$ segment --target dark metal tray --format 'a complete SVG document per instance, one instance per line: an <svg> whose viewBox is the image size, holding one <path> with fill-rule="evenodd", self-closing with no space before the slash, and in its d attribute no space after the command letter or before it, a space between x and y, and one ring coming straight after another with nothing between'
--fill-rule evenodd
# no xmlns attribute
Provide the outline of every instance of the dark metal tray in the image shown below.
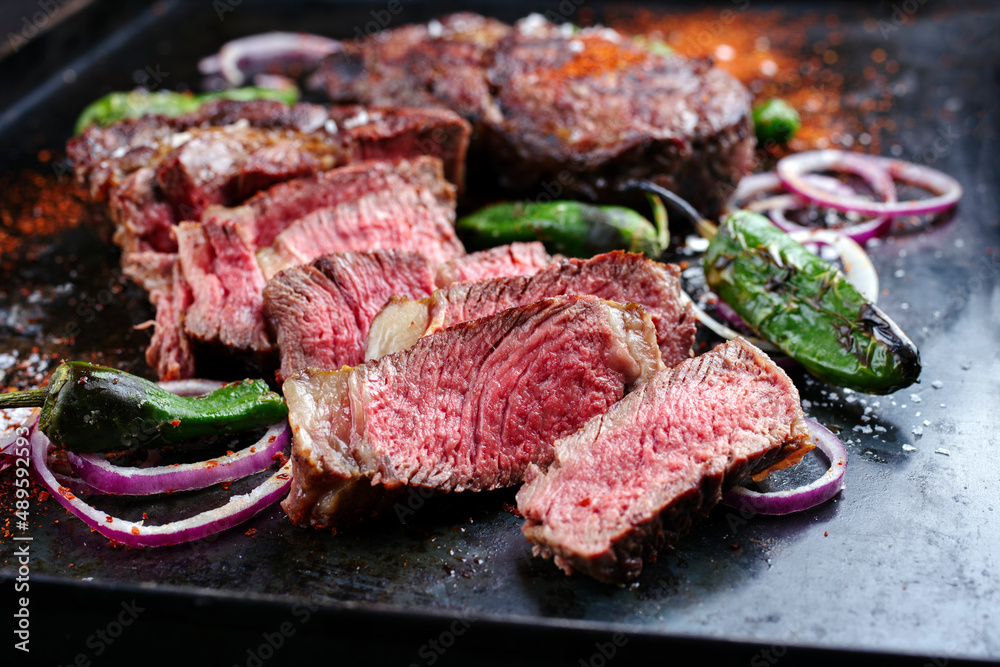
<svg viewBox="0 0 1000 667"><path fill-rule="evenodd" d="M158 550L115 549L51 501L32 503L30 529L31 654L13 651L17 529L0 538L0 597L9 601L0 626L3 654L22 664L97 664L101 661L191 655L208 665L261 664L321 655L350 664L607 664L614 660L674 662L693 650L707 663L957 664L958 659L1000 660L1000 465L995 454L1000 370L997 102L1000 98L1000 12L990 3L823 4L805 35L804 62L835 23L842 38L836 72L859 79L875 48L900 64L889 80L897 95L890 113L902 157L930 163L961 180L967 192L955 217L922 233L892 239L870 250L884 288L880 304L919 344L924 364L921 384L887 397L841 392L796 375L809 414L842 432L851 454L845 492L817 509L783 518L745 517L722 506L630 586L614 587L559 573L550 562L532 558L516 517L503 509L513 494L498 493L430 500L414 497L404 523L391 518L358 534L336 536L293 528L277 507L214 539ZM129 88L155 71L164 88L197 87L196 61L229 38L267 29L302 29L348 38L388 6L402 8L392 22L422 21L454 8L444 3L281 3L226 0L214 3L95 3L1 63L0 170L61 170L59 161L37 164L41 148L58 153L81 106L105 91ZM84 227L47 238L24 235L22 247L0 258L0 371L4 384L29 384L40 363L31 354L102 360L147 372L141 353L149 332L131 330L153 314L140 291L121 281L116 252ZM558 7L480 2L472 8L507 20ZM715 5L722 10L809 15L803 8L734 2ZM13 514L8 488L0 507ZM686 11L676 5L652 11Z"/></svg>

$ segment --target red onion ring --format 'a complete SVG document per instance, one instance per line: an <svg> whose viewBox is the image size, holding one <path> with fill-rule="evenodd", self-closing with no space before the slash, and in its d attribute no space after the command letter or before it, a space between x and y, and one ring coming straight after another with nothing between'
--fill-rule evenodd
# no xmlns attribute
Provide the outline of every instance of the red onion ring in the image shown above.
<svg viewBox="0 0 1000 667"><path fill-rule="evenodd" d="M795 194L780 194L760 200L743 203L755 196L764 193L781 191L785 185L774 171L746 176L741 180L726 206L727 212L743 207L752 211L766 213L776 226L788 233L816 229L794 223L784 215L784 211L802 208L808 204L808 200ZM891 227L891 216L881 215L855 224L848 224L835 228L859 243L864 243L875 237L885 235ZM836 179L822 174L809 173L802 176L803 180L817 189L827 193L832 197L850 197L855 195L854 191ZM896 201L895 186L891 179L870 169L863 168L857 172L877 194L887 201Z"/></svg>
<svg viewBox="0 0 1000 667"><path fill-rule="evenodd" d="M155 526L150 526L114 517L82 501L67 488L59 483L47 465L47 450L50 443L42 433L32 426L30 436L32 468L40 482L58 502L87 525L105 537L129 546L138 547L166 546L198 539L242 523L287 494L291 484L291 460L287 461L280 470L248 494L232 496L225 505L182 520Z"/></svg>
<svg viewBox="0 0 1000 667"><path fill-rule="evenodd" d="M307 33L281 32L270 32L252 35L227 42L217 54L202 59L198 64L199 71L204 75L221 74L225 81L235 88L242 85L246 79L245 70L245 62L261 62L268 63L289 60L302 61L310 65L316 64L326 56L343 49L341 42L323 36Z"/></svg>
<svg viewBox="0 0 1000 667"><path fill-rule="evenodd" d="M291 431L287 421L270 427L260 440L236 453L201 462L176 465L141 468L117 466L112 464L102 455L66 453L74 473L86 484L105 493L123 495L148 495L205 488L218 483L240 479L266 469L272 464L274 455L282 452L289 443Z"/></svg>
<svg viewBox="0 0 1000 667"><path fill-rule="evenodd" d="M806 485L792 490L764 493L756 492L741 486L735 486L724 494L721 502L726 505L757 514L782 515L813 508L835 496L843 489L847 455L846 447L834 434L814 420L806 418L806 422L812 432L814 444L826 455L831 467L821 477Z"/></svg>
<svg viewBox="0 0 1000 667"><path fill-rule="evenodd" d="M957 180L937 170L928 167L890 158L828 149L794 154L781 159L777 164L776 174L788 189L805 198L831 208L871 215L920 215L939 212L954 206L962 196L963 190ZM929 198L899 202L892 198L879 203L858 196L846 197L832 195L806 181L803 177L809 173L829 170L848 171L864 175L865 172L880 173L885 177L918 186L932 192L935 196Z"/></svg>

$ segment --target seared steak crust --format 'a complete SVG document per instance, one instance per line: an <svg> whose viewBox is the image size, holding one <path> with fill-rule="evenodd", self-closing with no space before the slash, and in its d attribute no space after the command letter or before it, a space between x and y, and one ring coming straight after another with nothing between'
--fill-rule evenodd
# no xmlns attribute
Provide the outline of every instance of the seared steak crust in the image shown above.
<svg viewBox="0 0 1000 667"><path fill-rule="evenodd" d="M470 121L475 129L474 153L479 160L491 163L501 185L516 193L536 193L543 184L559 183L564 196L604 200L620 198L618 186L628 180L646 177L680 194L711 218L718 214L730 189L749 171L754 142L750 112L751 95L739 82L707 61L654 54L606 27L575 30L568 24L557 26L534 14L511 27L464 12L424 25L406 26L371 37L329 57L313 80L336 101L447 107Z"/></svg>

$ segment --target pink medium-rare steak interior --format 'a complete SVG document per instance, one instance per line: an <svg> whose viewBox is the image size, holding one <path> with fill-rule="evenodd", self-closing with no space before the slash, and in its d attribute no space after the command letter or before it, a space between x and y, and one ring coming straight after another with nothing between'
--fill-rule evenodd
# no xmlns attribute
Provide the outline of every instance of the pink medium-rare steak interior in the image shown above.
<svg viewBox="0 0 1000 667"><path fill-rule="evenodd" d="M156 320L157 330L146 357L163 377L185 377L195 372L196 365L190 339L258 357L274 348L265 326L262 293L269 273L333 252L393 248L416 251L439 262L465 253L453 230L455 188L444 179L440 160L420 155L412 160L362 162L277 185L254 196L245 205L235 208L209 207L202 222L185 222L173 228L178 242L177 269L168 279L157 277L159 288L151 295L157 303L186 301L186 308L171 308ZM372 307L379 308L385 299Z"/></svg>
<svg viewBox="0 0 1000 667"><path fill-rule="evenodd" d="M355 366L363 362L364 343L371 321L389 298L395 294L420 299L434 290L434 275L429 262L419 253L394 250L376 250L368 252L347 252L328 255L308 264L287 269L268 282L263 294L265 316L275 335L281 354L280 380L287 378L295 371L307 368L337 369L343 366Z"/></svg>
<svg viewBox="0 0 1000 667"><path fill-rule="evenodd" d="M621 303L637 303L643 306L653 322L664 365L671 366L690 357L696 326L690 307L682 302L678 266L651 261L641 255L616 251L585 260L564 258L531 275L500 278L472 283L459 283L437 290L431 296L416 303L402 299L394 299L373 321L366 344L366 359L373 359L409 347L421 336L458 323L477 319L508 308L527 304L540 299L564 294L591 295Z"/></svg>
<svg viewBox="0 0 1000 667"><path fill-rule="evenodd" d="M515 242L509 244L479 251L447 261L438 267L436 281L437 287L444 287L459 282L472 282L501 277L509 277L533 274L550 265L555 259L545 249L541 242Z"/></svg>
<svg viewBox="0 0 1000 667"><path fill-rule="evenodd" d="M615 304L589 297L555 297L425 336L409 350L352 368L335 371L304 370L294 374L283 384L293 430L293 486L282 506L295 523L333 529L361 522L379 509L357 501L379 485L389 491L414 485L446 491L494 489L520 482L529 463L546 466L553 456L552 441L577 429L591 416L599 414L662 367L651 322L639 306Z"/></svg>
<svg viewBox="0 0 1000 667"><path fill-rule="evenodd" d="M786 375L768 357L745 341L738 339L662 372L584 427L555 443L555 461L547 470L532 468L517 496L518 508L526 520L522 531L535 545L535 554L553 558L565 572L582 571L603 581L619 581L637 577L644 563L655 559L656 553L682 536L719 501L722 489L753 470L762 469L809 441L797 390Z"/></svg>
<svg viewBox="0 0 1000 667"><path fill-rule="evenodd" d="M344 365L353 366L364 362L364 346L372 320L391 298L420 299L429 296L435 287L433 263L422 254L406 251L381 250L368 252L348 252L331 254L310 263L283 270L269 281L263 293L265 318L282 354L279 381L289 377L292 372L310 367L332 370ZM549 263L550 258L541 243L521 243L489 249L456 258L438 266L436 283L439 287L447 277L467 279L471 276L492 277L524 274L536 271Z"/></svg>

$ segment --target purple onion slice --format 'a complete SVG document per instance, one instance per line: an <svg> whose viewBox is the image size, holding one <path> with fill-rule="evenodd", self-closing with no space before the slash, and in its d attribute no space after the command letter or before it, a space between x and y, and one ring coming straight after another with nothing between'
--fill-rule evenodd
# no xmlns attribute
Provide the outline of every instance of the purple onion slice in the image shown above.
<svg viewBox="0 0 1000 667"><path fill-rule="evenodd" d="M32 427L30 436L32 467L38 479L54 498L75 516L103 536L126 545L136 547L166 546L198 539L240 524L280 499L288 492L291 482L291 460L287 461L275 474L248 494L232 496L225 505L182 520L160 525L151 526L114 517L82 501L68 488L60 484L48 467L47 452L50 443L43 433Z"/></svg>
<svg viewBox="0 0 1000 667"><path fill-rule="evenodd" d="M240 479L266 469L273 463L273 457L283 451L290 441L290 428L287 421L270 427L260 440L238 452L200 462L143 468L112 465L103 455L66 453L74 473L86 484L104 493L124 495L147 495L205 488L218 483Z"/></svg>
<svg viewBox="0 0 1000 667"><path fill-rule="evenodd" d="M962 196L963 190L957 180L939 171L926 166L895 159L829 149L794 154L781 159L777 164L776 174L785 186L794 193L811 201L839 210L879 216L919 215L939 212L954 206ZM830 193L804 179L807 174L823 171L847 171L863 175L881 172L888 178L918 186L933 193L933 197L899 202L892 198L882 202L874 201L858 196L843 196Z"/></svg>
<svg viewBox="0 0 1000 667"><path fill-rule="evenodd" d="M830 467L820 478L804 486L789 490L765 493L756 492L741 486L736 486L723 494L722 503L735 508L756 514L782 515L810 509L834 497L843 489L845 471L847 460L847 450L843 444L834 434L814 420L806 418L806 422L812 433L814 443L827 457Z"/></svg>

